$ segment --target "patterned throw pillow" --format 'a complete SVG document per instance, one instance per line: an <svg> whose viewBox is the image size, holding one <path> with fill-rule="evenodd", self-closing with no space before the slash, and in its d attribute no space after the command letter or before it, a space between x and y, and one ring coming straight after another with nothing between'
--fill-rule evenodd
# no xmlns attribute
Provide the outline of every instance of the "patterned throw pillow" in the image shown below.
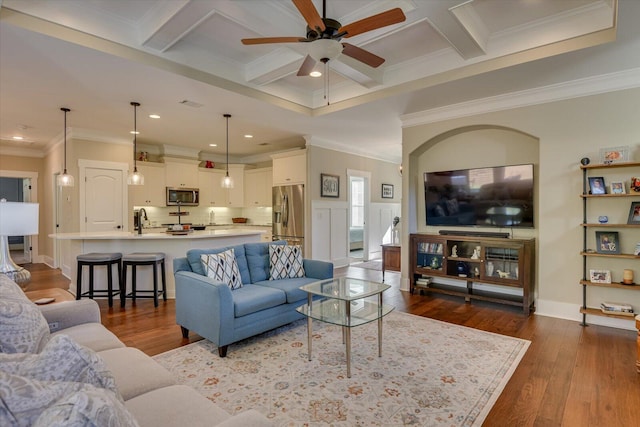
<svg viewBox="0 0 640 427"><path fill-rule="evenodd" d="M217 254L202 254L201 258L206 275L214 280L226 283L231 290L237 289L242 287L242 281L233 248L228 250Z"/></svg>
<svg viewBox="0 0 640 427"><path fill-rule="evenodd" d="M107 367L103 359L92 350L78 344L66 335L57 335L52 337L40 353L36 354L25 353L13 354L0 354L0 365L3 371L9 374L17 375L40 381L56 381L79 382L110 390L122 401L116 386L115 379Z"/></svg>
<svg viewBox="0 0 640 427"><path fill-rule="evenodd" d="M305 273L303 265L302 250L300 245L269 245L270 273L270 280L290 278L304 277Z"/></svg>
<svg viewBox="0 0 640 427"><path fill-rule="evenodd" d="M47 322L38 307L28 299L19 286L4 274L0 274L0 353L38 353L44 346L50 338L50 332Z"/></svg>
<svg viewBox="0 0 640 427"><path fill-rule="evenodd" d="M33 425L42 426L60 425L69 426L103 426L107 425L132 426L138 425L121 401L109 390L100 389L88 384L77 382L55 381L40 381L16 375L12 375L0 370L0 389L2 393L2 406L0 412L0 426L29 426ZM64 409L66 414L82 413L82 421L78 422L81 418L77 416L71 418L67 416L66 421L51 423L62 418L56 409Z"/></svg>

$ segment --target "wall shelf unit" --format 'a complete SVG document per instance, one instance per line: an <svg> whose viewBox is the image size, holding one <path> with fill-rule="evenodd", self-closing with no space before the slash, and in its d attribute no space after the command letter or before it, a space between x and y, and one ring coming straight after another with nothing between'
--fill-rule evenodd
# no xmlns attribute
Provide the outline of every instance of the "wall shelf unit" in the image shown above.
<svg viewBox="0 0 640 427"><path fill-rule="evenodd" d="M469 302L474 299L494 302L521 307L526 315L535 310L534 293L535 239L514 239L490 237L439 235L424 234L410 234L410 292L423 291L464 297L465 301ZM522 289L522 294L515 295L508 292L500 292L500 287ZM493 285L499 290L491 291L473 286L477 284ZM454 282L464 282L465 286L455 286Z"/></svg>
<svg viewBox="0 0 640 427"><path fill-rule="evenodd" d="M580 310L583 326L587 326L586 315L600 316L633 321L635 316L610 313L604 313L600 308L589 306L596 304L589 297L588 289L610 289L613 301L615 291L620 289L636 291L640 291L640 286L622 284L612 277L612 283L597 283L590 280L590 269L597 269L593 266L597 261L601 265L609 261L622 260L634 261L634 265L640 266L640 257L629 252L630 242L618 242L622 247L623 253L600 253L589 248L589 242L598 229L606 231L626 230L619 237L635 242L640 240L640 236L633 230L640 230L640 225L623 223L598 223L590 222L594 215L589 216L589 206L597 200L604 204L598 207L606 206L614 211L619 210L621 205L620 199L640 199L640 194L625 188L626 194L589 194L589 177L607 175L603 178L611 178L613 174L622 172L631 177L624 168L637 176L640 172L640 162L626 162L622 163L581 165L583 184L583 192L580 196L583 202L583 220L580 225L583 229L583 247L580 253L583 259L583 265L582 278L579 282L582 287L582 306ZM627 217L629 205L625 205L624 211L616 216L623 219ZM612 270L612 276L619 273Z"/></svg>

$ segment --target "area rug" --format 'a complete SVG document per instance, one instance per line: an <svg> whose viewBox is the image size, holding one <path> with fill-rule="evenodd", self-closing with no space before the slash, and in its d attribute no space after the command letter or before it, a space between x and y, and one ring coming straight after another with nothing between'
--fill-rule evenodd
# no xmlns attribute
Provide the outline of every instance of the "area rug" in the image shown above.
<svg viewBox="0 0 640 427"><path fill-rule="evenodd" d="M349 266L354 267L382 271L382 261L380 260L373 260L375 261L371 261L356 263Z"/></svg>
<svg viewBox="0 0 640 427"><path fill-rule="evenodd" d="M153 358L172 372L181 384L189 385L232 415L253 408L265 415L277 426L480 426L528 348L529 341L486 332L404 313L392 312L383 319L383 355L378 358L377 335L377 321L352 329L352 377L347 379L345 352L340 327L313 321L313 361L308 360L306 319L229 346L227 358L218 357L216 346L205 340L158 355Z"/></svg>

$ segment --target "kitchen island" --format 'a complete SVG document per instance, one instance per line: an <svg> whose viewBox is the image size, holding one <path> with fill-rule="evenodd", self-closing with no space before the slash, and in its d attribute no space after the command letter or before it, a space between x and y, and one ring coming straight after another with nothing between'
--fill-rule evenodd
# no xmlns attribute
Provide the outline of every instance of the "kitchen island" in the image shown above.
<svg viewBox="0 0 640 427"><path fill-rule="evenodd" d="M81 232L52 234L48 236L61 242L60 249L62 253L62 270L65 275L70 278L69 291L75 295L76 291L77 266L76 259L77 255L93 252L120 252L124 254L135 252L165 252L165 259L167 295L170 299L175 297L175 288L173 272L173 259L177 257L184 257L189 249L203 249L216 248L254 242L260 242L265 230L221 229L193 231L185 234L169 234L165 232L144 232L140 234L128 232ZM153 290L153 277L151 267L137 267L137 289L142 290ZM94 268L94 281L96 289L106 289L106 268ZM82 292L88 291L88 269L84 268L82 283L83 287ZM129 292L131 286L130 269L128 269L127 285Z"/></svg>

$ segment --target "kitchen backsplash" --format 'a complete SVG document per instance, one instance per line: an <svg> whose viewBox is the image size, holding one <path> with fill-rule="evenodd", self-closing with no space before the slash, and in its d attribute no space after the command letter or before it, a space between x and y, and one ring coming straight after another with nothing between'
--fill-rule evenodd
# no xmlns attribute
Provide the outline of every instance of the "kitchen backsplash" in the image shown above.
<svg viewBox="0 0 640 427"><path fill-rule="evenodd" d="M203 224L231 224L234 217L244 217L248 218L247 225L271 225L272 221L272 207L240 208L227 208L189 207L183 207L180 212L189 212L189 214L181 217L180 223ZM144 207L149 221L147 226L160 226L163 224L169 224L178 223L178 216L170 215L170 212L178 212L176 205L171 207ZM142 207L135 206L134 211Z"/></svg>

